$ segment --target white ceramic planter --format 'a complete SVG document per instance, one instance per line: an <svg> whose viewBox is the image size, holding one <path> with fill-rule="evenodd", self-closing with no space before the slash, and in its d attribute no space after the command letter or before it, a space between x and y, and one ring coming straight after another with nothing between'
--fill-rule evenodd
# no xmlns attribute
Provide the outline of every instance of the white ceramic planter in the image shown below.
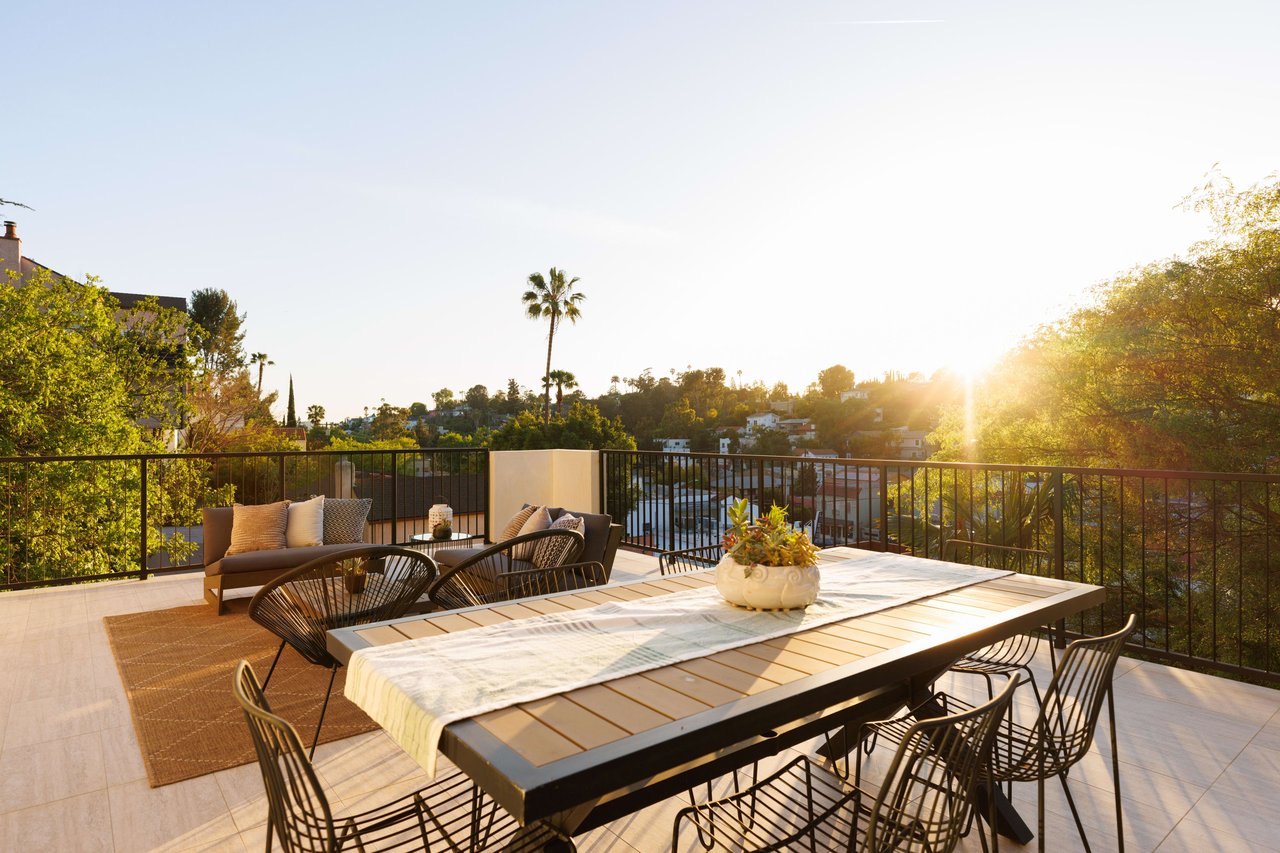
<svg viewBox="0 0 1280 853"><path fill-rule="evenodd" d="M781 610L802 609L815 602L819 592L819 570L817 566L809 567L784 566L774 567L754 564L749 567L738 564L732 557L725 556L716 567L716 583L718 591L731 604L752 609L765 610Z"/></svg>

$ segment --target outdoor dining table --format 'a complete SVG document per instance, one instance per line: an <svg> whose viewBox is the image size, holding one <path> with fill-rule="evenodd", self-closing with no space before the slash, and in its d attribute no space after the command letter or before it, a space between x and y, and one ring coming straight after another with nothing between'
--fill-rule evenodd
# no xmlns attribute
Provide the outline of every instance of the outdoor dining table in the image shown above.
<svg viewBox="0 0 1280 853"><path fill-rule="evenodd" d="M570 836L583 833L834 729L884 717L928 698L928 686L960 656L1019 633L1029 632L1106 601L1103 587L1011 573L896 606L548 696L448 723L439 736L438 751L470 776L521 823L547 822ZM442 613L413 616L329 633L328 650L346 664L356 651L601 605L693 592L715 584L713 569ZM848 548L831 548L819 554L823 572L872 560L924 574L955 564ZM997 825L1001 833L1025 843L1033 835L1009 802L997 791ZM533 656L530 668L548 665Z"/></svg>

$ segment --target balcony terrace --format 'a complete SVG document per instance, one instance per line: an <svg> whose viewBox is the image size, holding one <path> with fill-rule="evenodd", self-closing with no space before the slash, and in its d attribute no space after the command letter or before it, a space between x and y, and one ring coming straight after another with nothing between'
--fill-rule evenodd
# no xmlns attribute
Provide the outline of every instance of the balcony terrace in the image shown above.
<svg viewBox="0 0 1280 853"><path fill-rule="evenodd" d="M152 789L149 784L102 617L202 603L202 572L190 568L98 582L0 592L0 636L9 652L0 659L0 850L259 850L265 843L266 802L257 765L247 765ZM1116 682L1127 850L1280 850L1280 800L1280 690L1163 665L1150 658L1178 658L1181 634L1169 628L1182 616L1176 587L1164 586L1124 605L1145 612L1151 624L1139 643L1148 659L1122 658ZM685 482L711 483L706 458L601 458L590 451L490 454L480 478L471 529L485 530L525 499L563 506L604 507L629 520L626 536L635 545L696 544L706 529L652 524L677 504L681 464ZM1164 518L1186 518L1186 562L1169 561L1172 524L1146 530L1136 551L1121 551L1119 575L1108 574L1108 560L1086 563L1085 521L1095 512L1083 489L1048 504L1059 574L1125 590L1129 572L1159 565L1206 588L1230 562L1225 546L1207 555L1192 547L1192 518L1226 511L1228 489L1215 480L1209 502L1187 490L1173 495L1166 477L1158 502ZM923 467L891 471L877 462L836 479L834 466L817 476L846 494L872 483L883 499L894 488L894 519L884 510L892 501L850 500L854 515L838 520L847 540L892 540L926 555L935 553L927 537L958 523L936 496L938 487L960 495L961 482L915 478ZM380 731L318 746L315 763L338 812L401 795L426 783L421 768ZM1091 754L1071 775L1095 850L1115 849L1109 743L1102 733ZM579 850L648 852L668 849L675 803L668 801L577 838ZM412 490L403 488L403 478L421 475L421 465L402 466L391 460L376 538L403 540L418 522ZM1212 660L1189 629L1183 659L1228 665L1227 652L1247 644L1231 640L1233 601L1214 596ZM1060 789L1050 786L1046 838L1049 851L1081 849ZM623 550L614 562L614 582L657 576L657 558L638 550ZM955 675L944 678L943 688L975 696L981 680ZM1016 786L1014 798L1026 815L1035 815L1035 787ZM775 473L776 460L745 459L762 485ZM1067 627L1078 634L1094 632L1110 617L1097 613ZM1243 674L1269 676L1268 668L1241 656ZM920 503L904 498L906 487L935 490ZM1211 555L1216 574L1199 576L1192 570ZM977 515L994 526L1000 515L989 507ZM627 507L619 507L620 482L630 486ZM1270 594L1263 640L1270 652ZM1018 492L1031 493L1026 474L1018 472ZM1048 660L1038 661L1038 676L1047 684ZM10 581L30 582L10 563ZM1015 476L985 471L985 491L994 478ZM266 491L286 488L283 477ZM972 836L963 849L980 849ZM375 481L362 473L361 489ZM1126 524L1122 510L1113 531ZM1105 494L1098 476L1098 504Z"/></svg>

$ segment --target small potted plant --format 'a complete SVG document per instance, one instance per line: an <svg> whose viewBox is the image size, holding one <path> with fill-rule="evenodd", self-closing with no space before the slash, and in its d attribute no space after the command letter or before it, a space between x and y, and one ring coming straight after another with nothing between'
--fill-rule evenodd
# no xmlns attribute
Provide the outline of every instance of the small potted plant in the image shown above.
<svg viewBox="0 0 1280 853"><path fill-rule="evenodd" d="M450 521L447 520L438 522L431 530L433 539L438 540L447 540L451 538L453 533Z"/></svg>
<svg viewBox="0 0 1280 853"><path fill-rule="evenodd" d="M804 531L795 529L788 524L785 510L774 504L767 514L751 522L748 502L744 499L731 506L728 511L730 527L721 541L726 553L716 569L716 584L721 595L731 604L757 610L779 610L802 609L816 601L819 589L818 551Z"/></svg>
<svg viewBox="0 0 1280 853"><path fill-rule="evenodd" d="M367 578L366 565L363 560L345 560L340 564L344 586L349 594L356 595L363 593L365 589Z"/></svg>

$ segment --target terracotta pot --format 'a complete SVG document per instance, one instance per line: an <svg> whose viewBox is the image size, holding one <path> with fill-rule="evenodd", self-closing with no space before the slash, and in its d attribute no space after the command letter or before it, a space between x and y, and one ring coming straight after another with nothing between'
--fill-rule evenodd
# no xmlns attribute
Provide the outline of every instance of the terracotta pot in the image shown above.
<svg viewBox="0 0 1280 853"><path fill-rule="evenodd" d="M756 610L783 610L802 609L816 601L819 591L820 575L818 567L742 565L726 555L716 567L716 587L724 599L734 605Z"/></svg>

